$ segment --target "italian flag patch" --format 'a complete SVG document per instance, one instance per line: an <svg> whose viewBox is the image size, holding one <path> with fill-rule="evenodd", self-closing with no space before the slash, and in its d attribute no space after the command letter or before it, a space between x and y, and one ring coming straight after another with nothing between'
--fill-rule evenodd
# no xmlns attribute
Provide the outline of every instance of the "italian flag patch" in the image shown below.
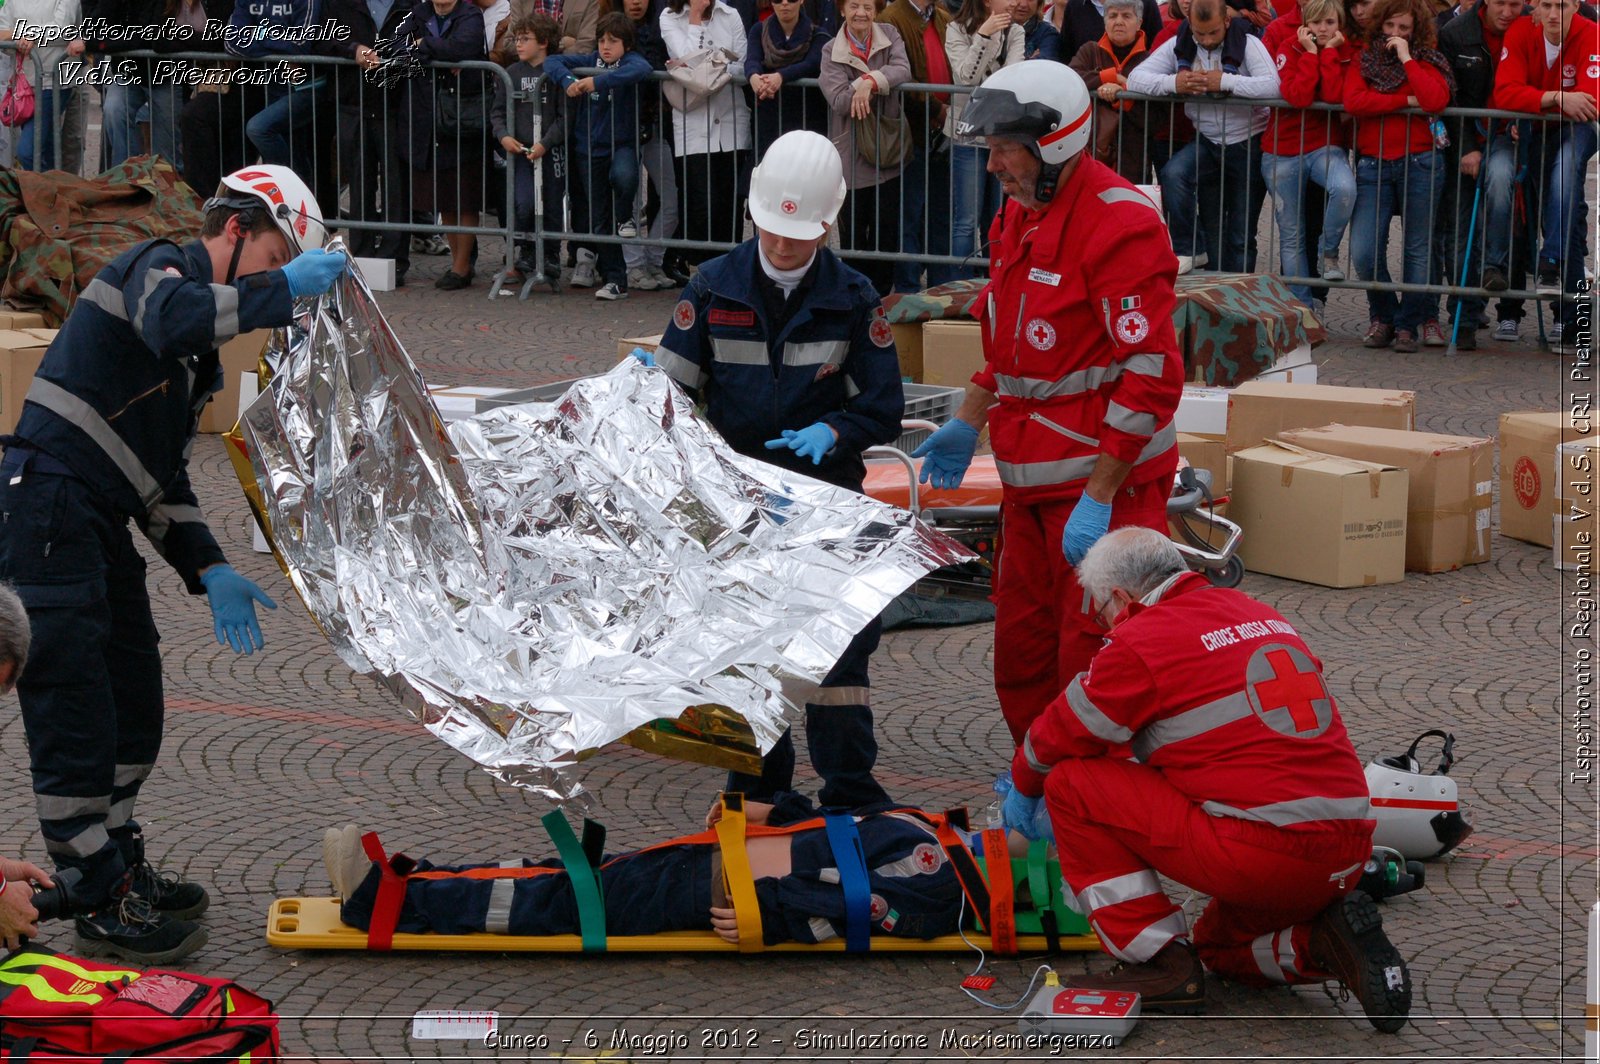
<svg viewBox="0 0 1600 1064"><path fill-rule="evenodd" d="M1120 309L1124 311L1138 310L1141 307L1142 301L1140 296L1136 296L1123 297L1120 302Z"/></svg>

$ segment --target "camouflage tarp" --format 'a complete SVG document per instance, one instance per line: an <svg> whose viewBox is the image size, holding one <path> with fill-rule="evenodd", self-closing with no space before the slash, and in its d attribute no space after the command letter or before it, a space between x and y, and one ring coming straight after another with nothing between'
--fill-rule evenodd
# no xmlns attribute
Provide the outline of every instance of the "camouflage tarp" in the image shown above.
<svg viewBox="0 0 1600 1064"><path fill-rule="evenodd" d="M138 242L159 236L185 243L198 237L202 222L201 201L165 160L139 155L90 180L55 171L39 174L0 168L0 260L7 270L3 294L7 302L41 313L51 326L59 326L82 288L114 257Z"/></svg>
<svg viewBox="0 0 1600 1064"><path fill-rule="evenodd" d="M1301 344L1322 344L1327 335L1276 276L1256 274L1192 273L1178 278L1173 323L1185 359L1187 380L1226 388L1252 378ZM952 282L920 293L894 294L884 300L886 315L891 324L910 324L932 320L974 318L978 294L987 282L981 279Z"/></svg>

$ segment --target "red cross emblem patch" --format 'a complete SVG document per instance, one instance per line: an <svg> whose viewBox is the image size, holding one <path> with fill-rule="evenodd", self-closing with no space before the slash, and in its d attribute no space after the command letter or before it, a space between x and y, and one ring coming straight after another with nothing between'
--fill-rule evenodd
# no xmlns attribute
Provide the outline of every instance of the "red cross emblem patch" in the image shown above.
<svg viewBox="0 0 1600 1064"><path fill-rule="evenodd" d="M798 206L795 201L786 199L781 202L780 207L782 213L789 215L793 215L798 211Z"/></svg>
<svg viewBox="0 0 1600 1064"><path fill-rule="evenodd" d="M1025 328L1025 334L1030 345L1041 351L1048 351L1055 346L1057 335L1053 326L1040 317L1029 320Z"/></svg>
<svg viewBox="0 0 1600 1064"><path fill-rule="evenodd" d="M1130 311L1119 316L1115 323L1115 331L1118 339L1125 344L1135 344L1148 337L1150 329L1148 321L1144 315L1136 311Z"/></svg>
<svg viewBox="0 0 1600 1064"><path fill-rule="evenodd" d="M869 327L869 337L876 347L886 348L892 345L894 341L892 325L880 314L875 316Z"/></svg>
<svg viewBox="0 0 1600 1064"><path fill-rule="evenodd" d="M1333 722L1333 703L1315 663L1304 650L1281 643L1269 643L1261 646L1251 656L1246 675L1246 695L1258 719L1275 732L1296 739L1313 739L1323 734Z"/></svg>
<svg viewBox="0 0 1600 1064"><path fill-rule="evenodd" d="M936 872L942 864L942 856L938 848L932 844L922 843L915 847L912 854L913 861L919 873L928 874Z"/></svg>
<svg viewBox="0 0 1600 1064"><path fill-rule="evenodd" d="M872 894L870 898L870 919L875 922L883 920L888 915L889 909L887 902L879 894Z"/></svg>
<svg viewBox="0 0 1600 1064"><path fill-rule="evenodd" d="M673 313L673 324L681 331L687 331L693 327L696 317L695 307L688 299L678 301Z"/></svg>

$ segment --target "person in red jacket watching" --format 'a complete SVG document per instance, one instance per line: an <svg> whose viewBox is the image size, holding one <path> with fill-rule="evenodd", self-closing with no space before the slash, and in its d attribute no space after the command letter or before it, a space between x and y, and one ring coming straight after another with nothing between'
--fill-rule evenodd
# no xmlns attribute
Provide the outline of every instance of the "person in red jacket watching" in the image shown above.
<svg viewBox="0 0 1600 1064"><path fill-rule="evenodd" d="M1204 969L1253 986L1338 980L1357 997L1374 1028L1398 1032L1410 1013L1411 985L1406 963L1385 935L1373 898L1355 888L1370 850L1374 827L1366 778L1317 660L1291 624L1269 606L1190 572L1166 535L1147 529L1122 529L1100 540L1082 561L1078 576L1107 630L1104 649L1030 727L1012 763L1015 788L1003 808L1006 825L1030 833L1040 795L1046 802L1061 863L1064 895L1086 916L1105 949L1122 962L1108 972L1067 979L1068 987L1141 993L1145 1009L1196 1011L1204 1002ZM1212 897L1190 934L1181 908L1164 893L1158 874Z"/></svg>
<svg viewBox="0 0 1600 1064"><path fill-rule="evenodd" d="M1085 151L1091 137L1091 98L1081 76L1059 62L1028 60L996 71L974 92L962 116L958 135L987 138L988 166L1010 199L991 227L992 279L977 301L985 360L956 415L913 452L924 459L920 478L940 490L959 486L986 422L1003 488L1000 546L994 581L996 610L994 673L998 700L1014 741L1020 741L1031 721L1092 658L1102 640L1073 569L1093 542L1113 526L1138 525L1165 530L1165 509L1177 461L1174 415L1182 389L1183 365L1172 323L1177 260L1155 203Z"/></svg>
<svg viewBox="0 0 1600 1064"><path fill-rule="evenodd" d="M1333 112L1274 108L1263 142L1262 174L1272 194L1279 237L1280 268L1286 277L1320 277L1331 282L1345 279L1338 253L1356 201L1356 180L1348 162L1345 130ZM1292 17L1299 27L1287 33L1277 29L1292 19L1290 15L1271 23L1264 39L1279 71L1281 95L1294 108L1309 108L1312 103L1341 104L1344 79L1359 51L1344 38L1342 0L1302 0L1303 19ZM1315 235L1303 227L1304 203L1308 182L1322 187L1326 196L1315 255L1308 256L1307 241ZM1296 284L1290 289L1306 306L1313 306L1314 289Z"/></svg>
<svg viewBox="0 0 1600 1064"><path fill-rule="evenodd" d="M1371 13L1366 47L1345 76L1344 101L1347 112L1356 118L1357 198L1351 233L1352 261L1359 279L1391 282L1386 263L1389 221L1398 203L1403 225L1403 283L1425 285L1430 279L1433 214L1445 180L1443 162L1428 118L1400 113L1414 108L1436 113L1448 106L1455 87L1447 59L1433 47L1436 33L1432 8L1422 0L1378 0ZM1447 345L1438 324L1438 298L1421 292L1408 292L1399 297L1385 289L1367 292L1371 323L1364 342L1368 348L1392 347L1401 352L1416 352L1419 335L1429 347Z"/></svg>
<svg viewBox="0 0 1600 1064"><path fill-rule="evenodd" d="M1539 175L1543 186L1542 239L1538 260L1537 291L1550 294L1575 291L1582 277L1587 211L1584 194L1587 165L1596 152L1597 101L1600 97L1600 26L1578 14L1578 0L1537 0L1532 19L1519 19L1506 31L1501 59L1495 77L1494 107L1563 118L1559 123L1536 123L1531 131L1530 174ZM1559 342L1576 317L1576 304L1565 302L1552 340Z"/></svg>

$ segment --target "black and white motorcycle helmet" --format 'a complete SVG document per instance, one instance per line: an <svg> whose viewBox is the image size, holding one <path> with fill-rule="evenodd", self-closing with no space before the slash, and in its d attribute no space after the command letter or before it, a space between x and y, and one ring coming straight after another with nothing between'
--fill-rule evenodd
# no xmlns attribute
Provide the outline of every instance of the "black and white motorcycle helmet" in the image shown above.
<svg viewBox="0 0 1600 1064"><path fill-rule="evenodd" d="M1457 783L1447 774L1454 761L1454 735L1435 729L1420 734L1403 756L1373 759L1365 773L1371 797L1372 813L1377 823L1372 844L1392 848L1411 860L1429 860L1452 850L1472 833L1471 819L1460 810ZM1434 772L1424 772L1416 756L1420 742L1433 736L1442 740L1441 758Z"/></svg>

